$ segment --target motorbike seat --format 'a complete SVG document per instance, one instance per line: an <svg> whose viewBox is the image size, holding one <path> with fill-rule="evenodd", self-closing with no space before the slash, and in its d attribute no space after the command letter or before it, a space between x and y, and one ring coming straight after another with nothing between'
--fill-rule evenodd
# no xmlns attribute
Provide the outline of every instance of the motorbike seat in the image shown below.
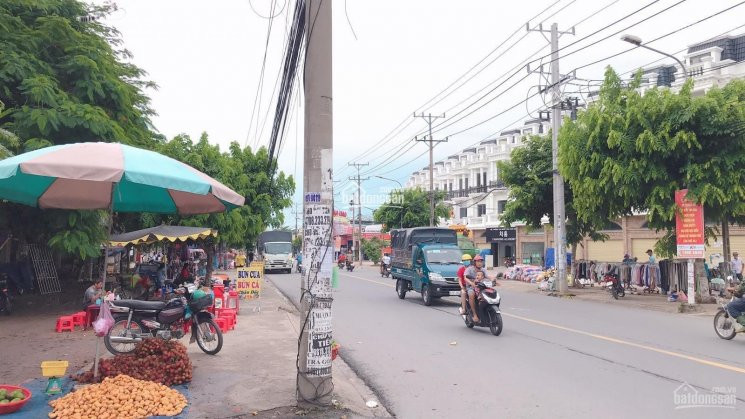
<svg viewBox="0 0 745 419"><path fill-rule="evenodd" d="M118 300L113 302L114 305L122 307L126 307L135 310L160 310L165 307L167 303L162 301L153 301L131 300Z"/></svg>

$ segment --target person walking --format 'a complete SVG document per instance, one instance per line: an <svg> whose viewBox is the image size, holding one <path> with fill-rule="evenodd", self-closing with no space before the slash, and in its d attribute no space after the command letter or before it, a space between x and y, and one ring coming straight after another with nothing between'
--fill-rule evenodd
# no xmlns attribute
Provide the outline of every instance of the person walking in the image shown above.
<svg viewBox="0 0 745 419"><path fill-rule="evenodd" d="M732 272L736 275L737 279L741 281L743 280L743 261L739 256L738 252L732 252L732 259L730 263Z"/></svg>

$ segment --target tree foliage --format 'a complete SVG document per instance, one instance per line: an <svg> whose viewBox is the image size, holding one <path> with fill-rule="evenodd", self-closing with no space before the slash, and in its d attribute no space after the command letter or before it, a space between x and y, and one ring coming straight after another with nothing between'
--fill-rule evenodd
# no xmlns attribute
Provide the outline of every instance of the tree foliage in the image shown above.
<svg viewBox="0 0 745 419"><path fill-rule="evenodd" d="M523 145L512 150L510 160L498 162L500 177L509 189L509 199L501 216L502 221L506 224L522 221L532 228L542 228L542 218L546 217L553 226L553 183L552 160L552 144L550 135L535 135L524 138ZM576 245L588 236L594 240L603 240L607 237L599 232L607 221L595 220L585 221L579 218L573 204L574 193L569 184L565 182L565 211L567 219L566 230L566 240L569 245ZM597 221L602 224L593 224Z"/></svg>
<svg viewBox="0 0 745 419"><path fill-rule="evenodd" d="M382 224L385 231L402 226L404 228L423 226L429 225L430 206L429 201L429 193L419 188L414 189L406 189L402 191L392 191L389 196L388 202L380 206L373 214L375 222ZM445 193L442 191L435 191L435 224L436 226L440 217L445 218L449 216L449 209L444 203Z"/></svg>
<svg viewBox="0 0 745 419"><path fill-rule="evenodd" d="M382 249L390 245L388 242L377 237L372 237L371 239L362 239L362 250L365 256L375 264L376 264L381 260L382 254Z"/></svg>
<svg viewBox="0 0 745 419"><path fill-rule="evenodd" d="M566 121L560 132L560 170L575 192L574 205L581 219L588 222L646 212L649 227L669 232L674 230L676 209L674 194L676 190L687 188L691 197L704 206L707 219L745 221L745 144L745 81L733 81L723 88L714 88L701 96L692 96L693 81L686 82L678 93L653 87L642 94L636 89L640 84L640 73L627 87L612 69L607 69L598 102L579 114L577 121Z"/></svg>

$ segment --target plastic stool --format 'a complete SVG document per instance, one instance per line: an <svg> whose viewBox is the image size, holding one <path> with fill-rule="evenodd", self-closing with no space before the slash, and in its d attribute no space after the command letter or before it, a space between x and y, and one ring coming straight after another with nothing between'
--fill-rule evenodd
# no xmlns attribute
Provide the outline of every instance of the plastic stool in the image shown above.
<svg viewBox="0 0 745 419"><path fill-rule="evenodd" d="M230 309L224 308L222 309L218 309L216 313L218 317L228 317L232 319L233 323L237 324L237 311L234 309Z"/></svg>
<svg viewBox="0 0 745 419"><path fill-rule="evenodd" d="M223 333L228 331L228 320L225 318L216 317L218 318L214 318L214 321Z"/></svg>
<svg viewBox="0 0 745 419"><path fill-rule="evenodd" d="M233 318L229 316L221 316L217 318L225 319L226 323L227 330L233 330L235 327L235 322Z"/></svg>
<svg viewBox="0 0 745 419"><path fill-rule="evenodd" d="M71 316L73 317L73 322L74 326L80 326L84 329L86 328L87 324L87 314L85 311L82 311L75 313Z"/></svg>
<svg viewBox="0 0 745 419"><path fill-rule="evenodd" d="M60 333L63 331L74 331L74 316L62 316L58 318L56 326L56 333Z"/></svg>

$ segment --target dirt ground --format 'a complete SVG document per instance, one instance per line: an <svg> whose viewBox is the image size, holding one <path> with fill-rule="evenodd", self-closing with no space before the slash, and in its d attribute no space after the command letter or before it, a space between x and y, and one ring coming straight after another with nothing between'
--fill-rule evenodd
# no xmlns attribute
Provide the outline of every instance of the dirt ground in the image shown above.
<svg viewBox="0 0 745 419"><path fill-rule="evenodd" d="M13 296L13 313L9 316L0 313L0 347L2 351L0 358L0 384L18 385L28 380L41 377L40 362L47 360L65 360L69 361L68 374L76 372L94 359L96 347L96 338L91 329L84 331L78 328L73 332L56 333L54 329L57 317L74 313L81 310L81 303L86 284L71 283L62 285L63 293L48 295L31 295ZM99 346L102 354L108 354L102 340Z"/></svg>

